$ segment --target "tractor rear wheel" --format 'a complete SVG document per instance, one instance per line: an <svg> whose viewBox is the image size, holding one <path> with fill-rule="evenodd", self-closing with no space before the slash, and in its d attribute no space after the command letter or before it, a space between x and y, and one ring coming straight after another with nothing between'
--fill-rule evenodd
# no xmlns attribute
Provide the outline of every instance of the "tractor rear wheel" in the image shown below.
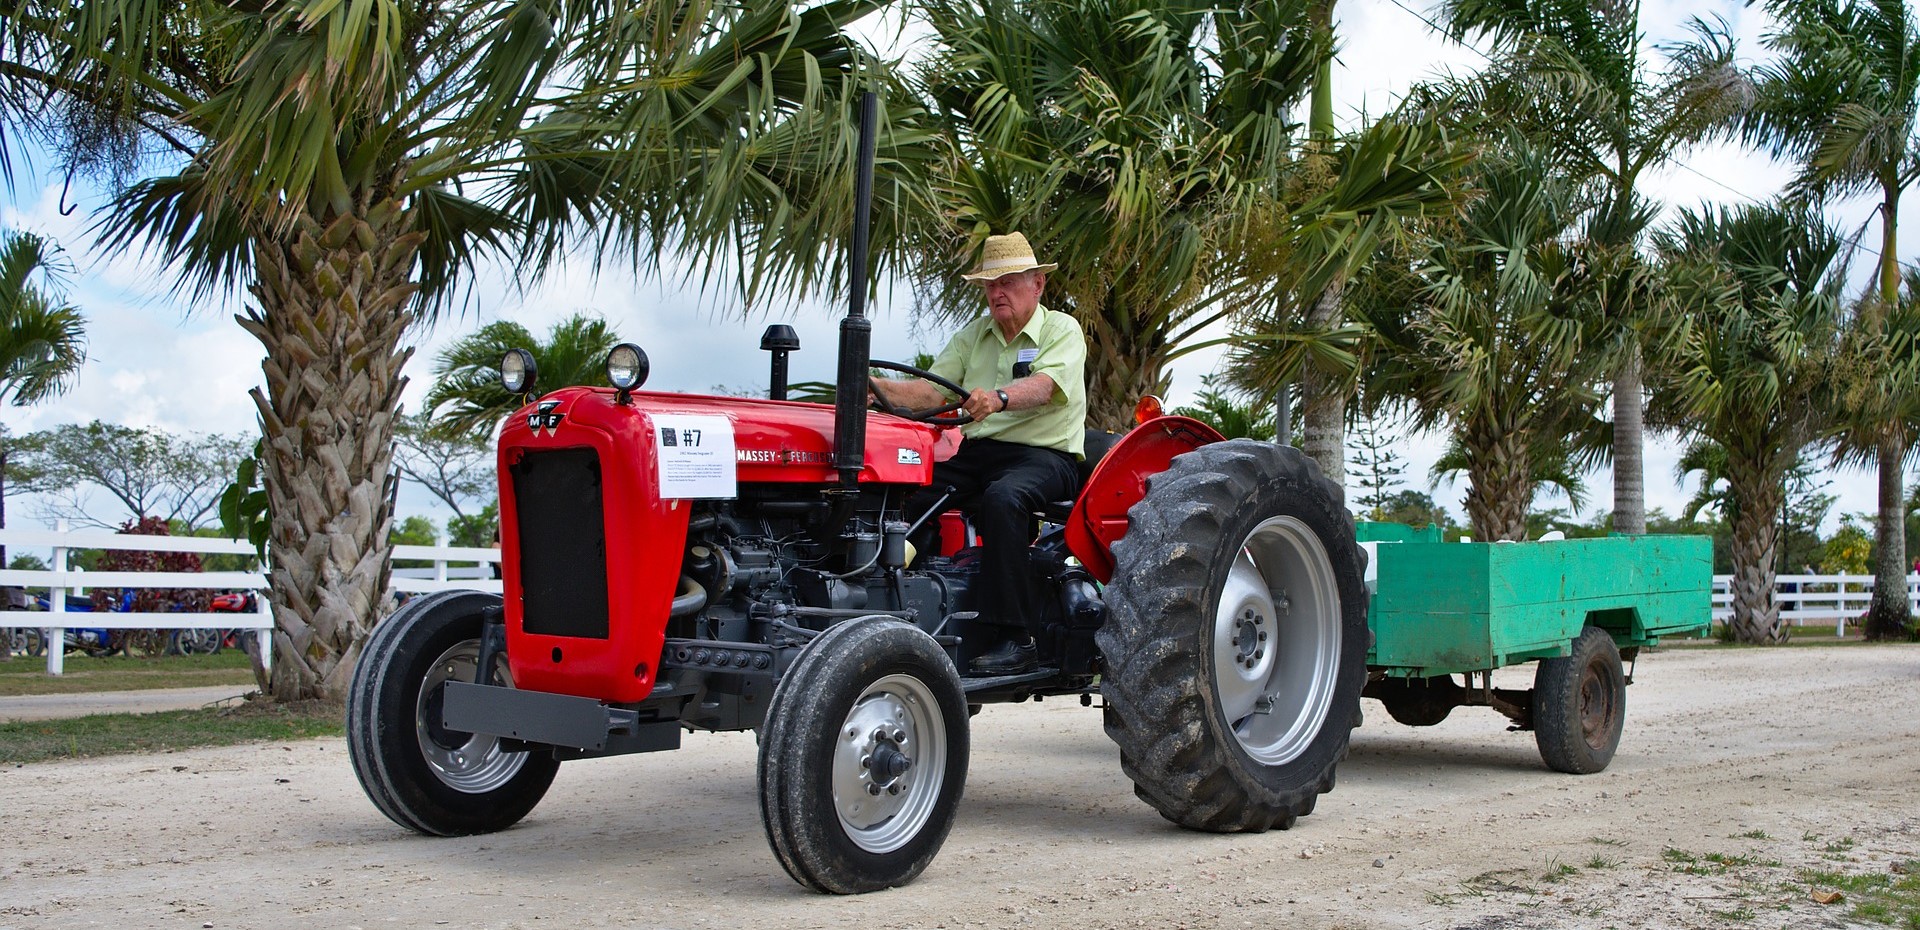
<svg viewBox="0 0 1920 930"><path fill-rule="evenodd" d="M472 591L445 591L414 598L373 629L356 667L346 706L348 748L353 769L367 795L385 815L402 826L427 835L454 836L494 832L511 826L532 810L550 786L559 764L549 753L504 751L496 737L448 730L440 716L442 685L449 680L475 681L484 609L500 604L500 596ZM498 656L489 680L498 685L512 687L505 656Z"/></svg>
<svg viewBox="0 0 1920 930"><path fill-rule="evenodd" d="M1141 798L1181 827L1219 832L1256 832L1289 826L1333 786L1335 765L1345 756L1365 677L1367 595L1363 583L1363 558L1339 490L1299 451L1251 440L1210 444L1174 459L1168 470L1149 479L1148 493L1129 512L1128 533L1112 547L1116 568L1108 592L1109 620L1096 637L1106 664L1101 687L1108 706L1106 732L1120 747L1123 767Z"/></svg>
<svg viewBox="0 0 1920 930"><path fill-rule="evenodd" d="M888 617L865 617L834 625L811 642L775 688L761 735L758 769L763 823L776 858L796 881L813 890L844 894L869 892L908 884L930 864L950 830L964 786L968 754L968 706L956 671L943 649L922 630Z"/></svg>

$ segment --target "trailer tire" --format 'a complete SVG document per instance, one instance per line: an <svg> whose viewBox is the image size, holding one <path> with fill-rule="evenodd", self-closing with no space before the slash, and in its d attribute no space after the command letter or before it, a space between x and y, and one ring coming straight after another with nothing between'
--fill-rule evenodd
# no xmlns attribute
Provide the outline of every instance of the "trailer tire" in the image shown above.
<svg viewBox="0 0 1920 930"><path fill-rule="evenodd" d="M438 720L438 687L449 679L472 681L479 652L483 609L500 604L500 596L473 591L442 591L412 599L372 630L356 666L345 707L350 761L361 786L378 809L397 824L425 835L454 836L496 832L517 823L539 802L551 784L560 763L547 752L503 752L496 737L448 731ZM511 688L504 654L495 665L492 681Z"/></svg>
<svg viewBox="0 0 1920 930"><path fill-rule="evenodd" d="M1120 747L1122 765L1140 797L1167 819L1186 828L1218 832L1253 832L1289 827L1330 790L1359 714L1368 637L1362 555L1340 492L1299 450L1241 439L1208 445L1175 458L1166 471L1149 477L1145 497L1130 509L1128 533L1112 547L1116 567L1107 594L1110 616L1096 638L1106 667L1101 681L1107 733Z"/></svg>
<svg viewBox="0 0 1920 930"><path fill-rule="evenodd" d="M1570 774L1592 774L1606 768L1617 749L1623 728L1626 708L1625 679L1620 654L1611 636L1599 627L1587 626L1573 642L1570 656L1540 660L1537 665L1531 710L1536 742L1543 760L1552 770Z"/></svg>
<svg viewBox="0 0 1920 930"><path fill-rule="evenodd" d="M908 884L929 865L949 833L963 792L968 756L968 707L958 675L945 651L924 631L889 617L872 616L837 623L810 642L776 686L762 731L758 767L762 820L773 852L792 879L811 890L842 894L864 893Z"/></svg>

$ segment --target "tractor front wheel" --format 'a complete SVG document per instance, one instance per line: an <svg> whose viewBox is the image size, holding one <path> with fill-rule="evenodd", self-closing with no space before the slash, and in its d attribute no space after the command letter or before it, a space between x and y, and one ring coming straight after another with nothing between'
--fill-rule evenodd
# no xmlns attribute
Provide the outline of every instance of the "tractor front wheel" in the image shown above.
<svg viewBox="0 0 1920 930"><path fill-rule="evenodd" d="M367 795L381 812L400 825L427 835L453 836L497 832L517 822L533 809L549 787L560 764L548 753L504 751L496 737L449 730L441 718L442 685L451 680L475 682L484 609L500 604L500 596L471 591L444 591L412 599L373 630L356 667L346 706L348 748L353 769ZM498 656L488 680L498 686L512 687L505 656Z"/></svg>
<svg viewBox="0 0 1920 930"><path fill-rule="evenodd" d="M1367 596L1362 579L1363 557L1338 489L1299 451L1250 440L1210 444L1176 458L1167 470L1150 478L1147 494L1129 512L1127 534L1113 546L1115 569L1108 591L1109 620L1096 637L1106 666L1101 686L1107 705L1106 726L1138 795L1168 819L1184 827L1219 832L1256 832L1289 826L1333 786L1335 765L1345 757L1365 678Z"/></svg>
<svg viewBox="0 0 1920 930"><path fill-rule="evenodd" d="M942 648L922 630L888 617L867 617L836 624L811 641L776 687L762 732L758 767L762 816L771 847L784 868L799 883L814 890L842 894L861 893L908 884L926 868L945 841L963 791L968 755L968 706L956 671Z"/></svg>

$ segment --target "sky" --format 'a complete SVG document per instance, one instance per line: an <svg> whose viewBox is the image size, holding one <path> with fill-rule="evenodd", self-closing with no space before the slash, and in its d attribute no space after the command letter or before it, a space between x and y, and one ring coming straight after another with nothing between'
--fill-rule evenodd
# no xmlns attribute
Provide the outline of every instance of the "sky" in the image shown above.
<svg viewBox="0 0 1920 930"><path fill-rule="evenodd" d="M88 316L89 360L71 393L37 407L0 409L0 422L15 433L95 420L178 431L253 434L258 427L248 391L261 384L261 346L234 323L242 296L191 301L163 264L139 254L108 255L94 248L91 230L104 197L80 185L65 193L49 159L39 158L17 171L0 211L0 226L36 231L62 244L73 267L67 295ZM637 278L615 263L595 275L584 255L528 289L518 288L497 268L475 283L472 306L409 334L417 353L407 367L406 407L417 410L428 386L433 356L453 340L497 319L516 320L538 334L573 313L603 314L623 338L643 346L652 360L651 389L705 392L718 386L764 388L768 363L757 338L768 322L787 322L798 331L803 349L792 358L794 380L830 380L841 308L816 305L747 314L736 301L669 280ZM1428 0L1343 0L1335 10L1341 48L1334 76L1336 118L1347 123L1388 110L1397 96L1419 80L1477 70L1487 62L1481 51L1438 37L1425 20L1434 18ZM1645 194L1675 207L1762 201L1776 195L1793 172L1765 155L1727 143L1699 147L1645 182ZM1763 12L1736 2L1644 2L1641 21L1650 45L1683 39L1689 18L1719 16L1729 24L1746 63L1765 59L1760 39L1771 28ZM916 324L904 282L872 303L874 357L910 361L916 351L937 352L948 330ZM1656 437L1646 452L1647 507L1678 513L1697 487L1673 476L1681 444ZM1381 423L1407 465L1408 485L1424 490L1444 437L1412 434L1399 424ZM1828 492L1839 498L1826 530L1845 512L1871 513L1875 506L1873 473L1847 467L1827 472ZM1174 363L1171 404L1187 403L1220 361L1219 353L1197 352ZM1865 241L1878 244L1877 221L1871 199L1834 204L1828 215L1847 232L1873 221ZM416 489L407 488L400 499L400 517L420 513L441 521L448 513ZM1610 507L1611 473L1589 474L1587 514ZM1432 490L1435 498L1463 522L1462 487L1445 481ZM1903 227L1898 250L1905 261L1920 251L1916 223ZM35 517L31 500L7 508L17 527ZM879 41L902 47L912 44L881 28ZM1900 211L1912 218L1917 194L1909 192ZM1565 506L1565 501L1543 496L1537 507Z"/></svg>

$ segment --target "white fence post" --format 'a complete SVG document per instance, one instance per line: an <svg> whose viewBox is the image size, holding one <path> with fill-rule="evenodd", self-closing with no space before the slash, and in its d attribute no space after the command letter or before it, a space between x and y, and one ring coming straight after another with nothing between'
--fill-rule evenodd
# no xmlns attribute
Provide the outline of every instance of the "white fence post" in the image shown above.
<svg viewBox="0 0 1920 930"><path fill-rule="evenodd" d="M1845 636L1846 614L1844 607L1845 602L1844 597L1836 597L1835 637L1839 638ZM1843 596L1847 591L1846 572L1839 572L1840 579L1836 585L1836 593Z"/></svg>
<svg viewBox="0 0 1920 930"><path fill-rule="evenodd" d="M54 586L49 589L49 614L63 622L67 595L63 577L67 572L68 549L63 546L55 546L52 550L52 570L56 575ZM47 673L53 676L63 675L66 628L62 625L47 630L43 638L47 652ZM62 520L55 529L63 534L67 528Z"/></svg>
<svg viewBox="0 0 1920 930"><path fill-rule="evenodd" d="M270 589L263 589L256 596L256 610L258 615L260 628L255 631L255 646L258 651L263 670L270 675L272 667L273 653L273 636L275 628L270 601L268 594Z"/></svg>

